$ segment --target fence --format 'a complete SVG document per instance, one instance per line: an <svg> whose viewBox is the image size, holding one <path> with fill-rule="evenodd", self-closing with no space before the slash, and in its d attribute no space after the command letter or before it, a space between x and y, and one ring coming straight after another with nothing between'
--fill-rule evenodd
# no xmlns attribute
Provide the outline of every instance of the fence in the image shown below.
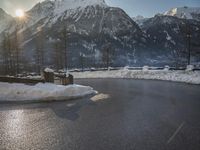
<svg viewBox="0 0 200 150"><path fill-rule="evenodd" d="M0 82L16 83L33 84L36 84L41 82L43 83L46 81L43 79L31 79L23 78L9 77L0 77Z"/></svg>

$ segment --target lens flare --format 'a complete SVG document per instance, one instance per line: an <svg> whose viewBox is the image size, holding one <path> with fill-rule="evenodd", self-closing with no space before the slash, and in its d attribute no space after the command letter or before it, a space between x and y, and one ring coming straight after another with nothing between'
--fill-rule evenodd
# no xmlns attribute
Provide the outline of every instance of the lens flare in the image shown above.
<svg viewBox="0 0 200 150"><path fill-rule="evenodd" d="M24 11L21 9L17 9L15 12L16 16L20 18L24 17Z"/></svg>

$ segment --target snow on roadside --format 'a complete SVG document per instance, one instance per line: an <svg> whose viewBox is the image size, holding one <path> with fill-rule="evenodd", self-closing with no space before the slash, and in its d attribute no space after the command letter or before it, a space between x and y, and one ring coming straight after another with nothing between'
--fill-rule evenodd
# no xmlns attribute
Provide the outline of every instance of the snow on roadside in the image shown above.
<svg viewBox="0 0 200 150"><path fill-rule="evenodd" d="M200 84L200 71L177 71L159 70L132 70L124 69L122 70L107 71L83 72L75 72L71 74L73 74L75 78L125 78L142 79L146 79L161 80L172 81L188 83L195 84Z"/></svg>
<svg viewBox="0 0 200 150"><path fill-rule="evenodd" d="M69 85L67 86L57 85L49 83L39 83L35 85L31 86L32 85L18 84L13 84L0 82L0 101L40 101L67 100L82 97L88 95L93 94L96 92L92 88L88 86L76 85Z"/></svg>

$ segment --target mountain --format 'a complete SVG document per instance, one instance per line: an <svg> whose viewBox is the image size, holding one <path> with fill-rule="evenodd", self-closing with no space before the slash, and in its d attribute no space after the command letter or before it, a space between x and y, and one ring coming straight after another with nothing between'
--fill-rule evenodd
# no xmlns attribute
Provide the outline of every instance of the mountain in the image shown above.
<svg viewBox="0 0 200 150"><path fill-rule="evenodd" d="M170 10L164 13L164 15L171 16L175 16L179 18L186 19L193 19L199 21L200 21L200 7L180 7L178 8L173 8Z"/></svg>
<svg viewBox="0 0 200 150"><path fill-rule="evenodd" d="M7 14L4 10L0 8L0 34L11 25L12 21L14 21L13 17Z"/></svg>
<svg viewBox="0 0 200 150"><path fill-rule="evenodd" d="M159 15L157 15L147 20L143 23L142 29L147 35L149 39L148 44L151 49L151 53L156 53L156 55L162 59L158 62L166 61L167 60L173 64L179 65L183 65L187 62L188 50L188 34L192 35L191 36L191 47L190 47L192 55L192 58L194 62L199 60L200 58L200 41L199 43L200 35L200 22L199 22L195 20L189 20L177 18L178 17Z"/></svg>
<svg viewBox="0 0 200 150"><path fill-rule="evenodd" d="M146 18L140 15L139 15L135 17L132 17L133 21L134 21L140 26L142 26L144 21L145 21L149 18Z"/></svg>
<svg viewBox="0 0 200 150"><path fill-rule="evenodd" d="M28 67L29 68L36 66L36 57L38 49L44 49L45 66L56 66L55 58L58 54L58 50L64 58L63 50L67 49L67 61L69 67L81 67L83 61L86 67L97 67L104 65L103 58L105 54L105 47L109 47L112 52L113 57L111 59L112 66L118 66L133 65L137 66L150 65L154 66L175 65L185 65L186 63L188 42L187 33L189 28L192 36L191 41L193 62L199 62L199 58L198 49L200 49L200 44L198 40L200 37L200 22L196 20L180 18L176 16L172 16L168 13L165 15L156 15L151 18L145 18L141 16L138 16L132 19L120 8L108 6L104 0L45 0L45 1L38 3L30 10L26 12L26 17L19 22L12 23L12 25L7 30L19 28L20 38L18 38L24 56L23 59Z"/></svg>
<svg viewBox="0 0 200 150"><path fill-rule="evenodd" d="M70 0L54 1L46 0L46 1L36 4L31 10L26 13L28 17L26 22L21 24L25 28L22 30L23 38L21 42L26 52L26 56L29 56L29 58L34 55L34 51L36 48L36 42L41 29L46 38L44 44L47 52L48 58L52 55L54 47L55 41L60 40L64 27L67 31L68 50L70 54L70 62L73 67L78 65L79 54L84 53L90 63L94 61L99 64L101 63L102 52L102 48L106 43L110 43L115 49L115 53L116 57L113 61L115 65L124 65L133 62L133 60L135 49L139 49L145 47L146 38L144 34L136 23L120 8L110 7L106 4L104 0ZM52 63L49 58L46 63L50 64Z"/></svg>

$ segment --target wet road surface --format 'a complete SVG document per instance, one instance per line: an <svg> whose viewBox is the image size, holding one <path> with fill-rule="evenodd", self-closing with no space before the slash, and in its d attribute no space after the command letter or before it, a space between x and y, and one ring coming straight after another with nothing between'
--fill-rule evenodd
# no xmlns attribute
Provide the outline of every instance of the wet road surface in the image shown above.
<svg viewBox="0 0 200 150"><path fill-rule="evenodd" d="M140 80L112 79L82 79L75 82L79 84L90 85L100 93L94 97L89 97L77 100L69 101L47 103L27 104L12 104L0 103L0 150L9 149L7 150L24 149L42 149L80 150L200 150L200 86L180 83L175 83L162 81Z"/></svg>

